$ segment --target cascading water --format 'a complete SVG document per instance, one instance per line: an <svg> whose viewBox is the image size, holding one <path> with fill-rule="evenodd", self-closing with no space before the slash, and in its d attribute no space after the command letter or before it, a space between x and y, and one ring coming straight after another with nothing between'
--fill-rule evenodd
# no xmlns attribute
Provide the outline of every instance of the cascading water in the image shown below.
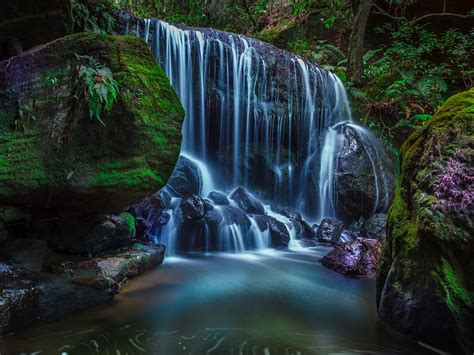
<svg viewBox="0 0 474 355"><path fill-rule="evenodd" d="M202 181L201 196L205 198L211 189L230 192L239 185L251 190L264 200L300 209L307 218L316 222L325 217L335 217L337 200L335 192L335 170L338 153L338 140L341 136L333 128L346 121L363 136L365 132L353 123L345 89L337 76L295 56L251 38L219 31L181 27L158 20L130 18L125 32L142 37L149 45L167 74L186 111L186 117L183 129L182 153L200 167ZM198 227L205 236L206 249L211 239L223 248L241 250L250 247L267 247L271 244L253 219L246 228L255 238L254 242L246 244L242 226L225 220L216 232L226 235L224 243L221 237L209 236L209 226ZM383 188L374 173L377 192Z"/></svg>

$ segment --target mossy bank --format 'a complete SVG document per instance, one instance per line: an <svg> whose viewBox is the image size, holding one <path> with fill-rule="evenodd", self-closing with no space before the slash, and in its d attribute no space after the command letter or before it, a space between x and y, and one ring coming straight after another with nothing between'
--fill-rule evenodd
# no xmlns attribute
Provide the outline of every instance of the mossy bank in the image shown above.
<svg viewBox="0 0 474 355"><path fill-rule="evenodd" d="M474 120L474 88L450 98L440 109L427 126L413 134L403 146L401 152L401 174L394 202L389 213L387 229L387 242L380 263L377 282L378 311L380 318L398 331L446 351L471 354L474 350L474 264L473 192L474 174L472 163L474 156L473 124Z"/></svg>

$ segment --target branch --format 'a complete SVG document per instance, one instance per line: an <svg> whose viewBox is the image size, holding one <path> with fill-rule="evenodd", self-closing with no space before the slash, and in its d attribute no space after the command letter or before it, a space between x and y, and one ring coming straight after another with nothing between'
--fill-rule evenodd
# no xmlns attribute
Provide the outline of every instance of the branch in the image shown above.
<svg viewBox="0 0 474 355"><path fill-rule="evenodd" d="M431 17L448 17L469 18L474 17L474 14L469 14L465 15L454 13L445 13L447 12L439 13L433 13L409 20L404 17L394 16L384 10L378 5L374 2L373 4L376 9L378 10L378 14L380 14L395 20L402 20L408 22L409 24L413 24Z"/></svg>

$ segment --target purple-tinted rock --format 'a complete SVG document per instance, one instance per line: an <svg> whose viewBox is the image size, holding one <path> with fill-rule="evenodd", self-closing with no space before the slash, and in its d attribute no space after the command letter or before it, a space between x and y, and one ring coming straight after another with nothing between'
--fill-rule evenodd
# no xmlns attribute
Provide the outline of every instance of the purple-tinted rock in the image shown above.
<svg viewBox="0 0 474 355"><path fill-rule="evenodd" d="M347 276L356 277L363 277L374 278L376 274L378 259L382 250L382 242L371 239L366 239L360 238L351 242L337 243L332 251L329 252L322 260L323 265L337 272Z"/></svg>

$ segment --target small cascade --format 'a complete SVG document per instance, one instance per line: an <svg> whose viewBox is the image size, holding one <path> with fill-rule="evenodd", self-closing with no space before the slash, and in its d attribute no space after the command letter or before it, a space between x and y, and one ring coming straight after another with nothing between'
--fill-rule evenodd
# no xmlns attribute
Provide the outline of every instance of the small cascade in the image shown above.
<svg viewBox="0 0 474 355"><path fill-rule="evenodd" d="M239 187L252 191L263 201L299 209L307 220L318 222L326 217L337 217L339 200L336 192L338 157L342 134L335 128L344 123L359 133L364 145L372 146L366 151L375 161L382 158L363 128L353 123L345 89L336 75L301 58L254 39L239 35L208 29L198 29L177 25L154 19L142 19L129 17L125 33L142 37L150 46L158 61L166 72L182 103L186 113L183 129L182 155L194 163L200 172L201 188L198 194L203 200L213 191L221 191L227 195ZM193 234L200 247L205 249L242 251L251 248L265 248L273 245L267 229L249 213L244 225L227 221L230 209L215 205L213 210L205 211L206 216L219 219L218 226L199 222L191 229L177 222L176 210L173 223L177 223L177 233ZM291 246L297 249L300 245L294 223L279 215L271 214L267 207L264 213L287 226ZM388 194L378 171L374 175L377 194ZM177 249L197 249L197 244L183 246L178 242ZM211 208L212 201L203 202L206 208ZM272 220L265 223L279 229ZM373 211L381 210L378 202ZM374 161L373 169L378 167ZM189 197L178 194L181 198Z"/></svg>

